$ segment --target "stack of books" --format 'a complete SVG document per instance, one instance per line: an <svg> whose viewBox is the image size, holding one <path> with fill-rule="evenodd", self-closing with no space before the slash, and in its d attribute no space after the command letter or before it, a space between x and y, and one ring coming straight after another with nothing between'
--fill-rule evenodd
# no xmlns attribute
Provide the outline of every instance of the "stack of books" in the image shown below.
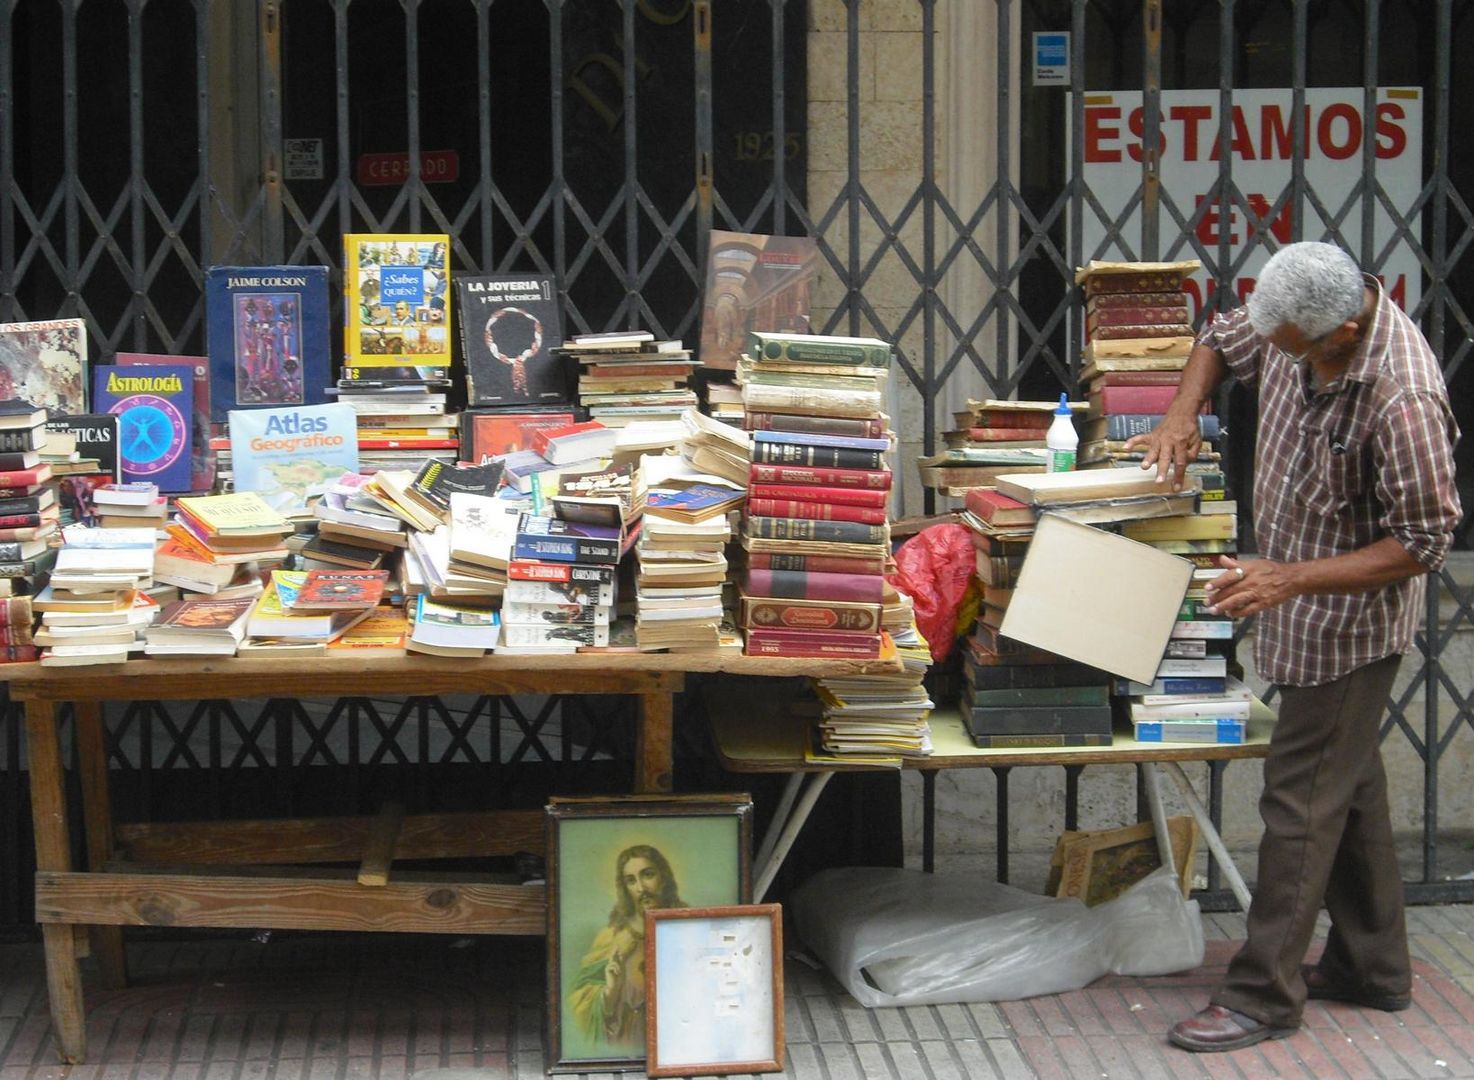
<svg viewBox="0 0 1474 1080"><path fill-rule="evenodd" d="M247 623L256 602L250 598L219 599L211 597L181 599L165 606L156 622L145 631L145 655L152 657L181 656L234 656L245 637Z"/></svg>
<svg viewBox="0 0 1474 1080"><path fill-rule="evenodd" d="M284 562L289 554L283 540L293 532L292 523L253 492L238 492L225 495L182 497L176 500L175 519L167 527L168 536L213 563L239 564L251 562L268 565Z"/></svg>
<svg viewBox="0 0 1474 1080"><path fill-rule="evenodd" d="M138 647L138 633L150 624L158 605L141 591L153 584L154 529L95 529L70 524L63 532L64 545L56 552L56 562L49 586L38 595L35 606L45 616L53 616L36 636L36 644L48 648L41 658L53 665L79 665L124 662Z"/></svg>
<svg viewBox="0 0 1474 1080"><path fill-rule="evenodd" d="M742 397L742 388L734 383L712 381L705 385L705 395L707 415L718 421L738 427L745 427L745 410Z"/></svg>
<svg viewBox="0 0 1474 1080"><path fill-rule="evenodd" d="M893 631L893 648L902 662L903 671L896 674L855 675L812 680L822 708L817 733L820 752L853 759L858 756L867 762L900 765L903 758L930 756L932 748L928 718L934 704L922 682L931 663L929 648L915 626L911 605L907 602L894 605L906 613L906 624ZM811 761L819 756L810 752Z"/></svg>
<svg viewBox="0 0 1474 1080"><path fill-rule="evenodd" d="M448 533L448 556L444 580L449 596L464 604L475 605L479 597L487 604L502 598L508 582L507 569L523 508L516 502L484 495L456 492L450 496L451 518Z"/></svg>
<svg viewBox="0 0 1474 1080"><path fill-rule="evenodd" d="M945 496L959 497L969 490L992 484L998 475L1012 473L1044 472L1047 468L1047 449L1044 440L1058 402L989 400L968 400L967 410L954 413L955 429L943 433L947 449L918 461L922 484ZM1083 412L1085 403L1072 403L1072 409Z"/></svg>
<svg viewBox="0 0 1474 1080"><path fill-rule="evenodd" d="M738 623L746 633L746 652L756 655L873 658L880 656L883 577L890 539L887 508L892 479L886 456L893 442L881 404L892 346L879 340L753 332L737 372L744 389L745 425L753 429L748 502L742 528L742 546L748 551Z"/></svg>
<svg viewBox="0 0 1474 1080"><path fill-rule="evenodd" d="M131 593L100 594L83 602L58 598L54 593L36 601L41 613L41 626L34 636L35 645L46 647L40 658L45 666L81 666L123 662L143 649L141 635L159 614L159 604L142 590ZM12 598L12 603L30 598Z"/></svg>
<svg viewBox="0 0 1474 1080"><path fill-rule="evenodd" d="M693 506L694 499L681 503L678 496L656 498L647 507L636 549L636 643L641 650L715 648L720 642L719 628L724 612L722 591L729 567L724 550L733 533L727 510L732 492L726 489L703 486L712 499L703 511Z"/></svg>
<svg viewBox="0 0 1474 1080"><path fill-rule="evenodd" d="M679 340L656 340L649 331L630 331L575 336L557 352L574 359L579 364L578 391L580 402L591 418L613 429L638 420L676 419L687 408L699 402L688 381L699 363Z"/></svg>
<svg viewBox="0 0 1474 1080"><path fill-rule="evenodd" d="M193 596L211 596L221 599L258 596L263 589L262 576L274 565L279 565L283 556L263 560L253 551L205 553L201 546L184 544L171 533L157 545L154 555L154 580L157 585L168 586L178 591L170 599L189 598Z"/></svg>
<svg viewBox="0 0 1474 1080"><path fill-rule="evenodd" d="M405 645L407 651L439 656L467 658L478 658L499 647L500 621L498 612L487 608L445 603L420 594L416 600L410 633Z"/></svg>
<svg viewBox="0 0 1474 1080"><path fill-rule="evenodd" d="M385 571L352 571L328 570L294 571L278 570L271 572L270 583L256 601L246 624L247 638L240 644L242 653L325 653L327 645L373 614L384 593L389 574Z"/></svg>
<svg viewBox="0 0 1474 1080"><path fill-rule="evenodd" d="M93 490L92 497L97 516L95 524L107 528L119 527L123 528L146 527L160 532L164 529L168 514L168 499L160 494L156 484L150 482L106 483Z"/></svg>
<svg viewBox="0 0 1474 1080"><path fill-rule="evenodd" d="M370 481L369 475L360 472L344 474L328 487L313 507L313 514L318 519L317 536L350 544L357 542L367 547L386 551L405 548L408 544L405 519L386 510L380 501L365 493L364 488Z"/></svg>
<svg viewBox="0 0 1474 1080"><path fill-rule="evenodd" d="M56 557L53 545L61 519L57 498L57 482L51 477L51 466L36 461L35 452L0 452L6 471L0 473L0 596L33 595L44 587Z"/></svg>
<svg viewBox="0 0 1474 1080"><path fill-rule="evenodd" d="M690 409L683 413L681 419L686 431L680 445L681 455L691 463L691 471L718 477L744 489L749 485L752 461L752 445L750 436L743 431L702 414L698 410Z"/></svg>
<svg viewBox="0 0 1474 1080"><path fill-rule="evenodd" d="M38 659L39 650L34 640L34 629L33 598L29 595L8 595L0 599L0 663L28 662Z"/></svg>
<svg viewBox="0 0 1474 1080"><path fill-rule="evenodd" d="M419 464L427 454L455 457L459 449L459 414L447 413L447 393L438 380L419 380L393 383L382 380L340 381L336 391L338 401L351 407L356 414L360 467L373 471L380 469L400 469ZM382 385L367 385L371 381Z"/></svg>
<svg viewBox="0 0 1474 1080"><path fill-rule="evenodd" d="M519 519L508 566L509 588L503 603L500 651L574 652L580 646L607 646L612 604L587 598L587 584L609 585L612 593L616 568L625 550L626 532L622 525L598 524L524 513ZM519 598L528 590L510 588L518 578L550 584L568 585L568 598L561 601L524 601ZM551 564L557 568L540 577L538 567Z"/></svg>
<svg viewBox="0 0 1474 1080"><path fill-rule="evenodd" d="M1088 405L1077 456L1080 468L1139 464L1143 452L1126 450L1124 443L1134 435L1148 433L1161 419L1174 396L1194 340L1191 311L1182 284L1185 277L1199 268L1197 260L1174 263L1092 262L1075 274L1086 296L1086 342L1082 374ZM1218 419L1206 411L1200 422L1206 440L1219 437ZM1219 457L1206 442L1199 461L1211 469Z"/></svg>

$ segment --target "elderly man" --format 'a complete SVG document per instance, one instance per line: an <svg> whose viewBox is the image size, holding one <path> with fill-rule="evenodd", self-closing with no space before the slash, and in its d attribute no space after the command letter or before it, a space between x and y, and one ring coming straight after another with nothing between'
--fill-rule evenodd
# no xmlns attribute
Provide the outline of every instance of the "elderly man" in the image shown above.
<svg viewBox="0 0 1474 1080"><path fill-rule="evenodd" d="M1230 371L1259 395L1254 504L1257 560L1221 559L1225 572L1209 585L1214 610L1236 617L1257 615L1255 658L1259 673L1280 689L1279 715L1266 761L1260 811L1265 824L1247 939L1204 1011L1175 1025L1168 1038L1192 1051L1232 1050L1295 1032L1307 997L1337 999L1391 1012L1409 1006L1411 978L1401 888L1378 742L1380 721L1402 654L1410 649L1424 609L1425 574L1442 565L1461 513L1451 452L1458 435L1438 362L1418 328L1342 250L1326 243L1297 243L1280 250L1268 261L1245 308L1212 319L1197 340L1172 407L1155 431L1132 442L1147 449L1143 464L1177 487L1200 444L1195 414ZM1318 965L1302 964L1323 902L1333 923Z"/></svg>
<svg viewBox="0 0 1474 1080"><path fill-rule="evenodd" d="M674 873L661 851L649 845L636 845L621 852L617 858L614 884L616 899L607 926L600 930L582 961L568 998L573 1013L588 1036L606 1041L613 1047L643 1047L645 1035L644 950L646 910L688 907L680 898Z"/></svg>

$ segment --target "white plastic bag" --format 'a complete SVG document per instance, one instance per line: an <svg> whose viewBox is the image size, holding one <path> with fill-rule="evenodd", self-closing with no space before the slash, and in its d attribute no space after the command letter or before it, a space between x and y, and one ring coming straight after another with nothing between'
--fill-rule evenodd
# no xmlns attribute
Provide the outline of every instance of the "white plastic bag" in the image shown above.
<svg viewBox="0 0 1474 1080"><path fill-rule="evenodd" d="M791 907L799 935L859 1002L868 1007L1012 1000L1082 988L1103 974L1158 975L1190 969L1203 963L1204 947L1198 904L1183 898L1176 878L1160 868L1117 898L1089 909L1078 900L1049 898L969 877L933 875L904 869L859 867L820 871L795 893Z"/></svg>

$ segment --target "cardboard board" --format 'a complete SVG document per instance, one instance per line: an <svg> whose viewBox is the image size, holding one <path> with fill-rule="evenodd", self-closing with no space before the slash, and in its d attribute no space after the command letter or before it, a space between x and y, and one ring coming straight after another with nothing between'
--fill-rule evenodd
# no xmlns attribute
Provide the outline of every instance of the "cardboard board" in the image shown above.
<svg viewBox="0 0 1474 1080"><path fill-rule="evenodd" d="M1000 634L1136 681L1150 682L1155 676L1192 575L1192 563L1141 543L1047 513L1041 516L1000 629Z"/></svg>

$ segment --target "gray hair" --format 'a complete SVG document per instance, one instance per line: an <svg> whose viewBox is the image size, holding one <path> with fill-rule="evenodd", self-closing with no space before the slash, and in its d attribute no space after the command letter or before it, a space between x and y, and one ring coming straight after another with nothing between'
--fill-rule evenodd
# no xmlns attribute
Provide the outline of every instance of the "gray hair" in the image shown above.
<svg viewBox="0 0 1474 1080"><path fill-rule="evenodd" d="M1321 242L1302 242L1286 246L1273 255L1264 267L1247 302L1248 314L1254 330L1263 338L1286 324L1291 324L1310 340L1318 339L1359 314L1363 308L1365 283L1356 262L1339 247Z"/></svg>

